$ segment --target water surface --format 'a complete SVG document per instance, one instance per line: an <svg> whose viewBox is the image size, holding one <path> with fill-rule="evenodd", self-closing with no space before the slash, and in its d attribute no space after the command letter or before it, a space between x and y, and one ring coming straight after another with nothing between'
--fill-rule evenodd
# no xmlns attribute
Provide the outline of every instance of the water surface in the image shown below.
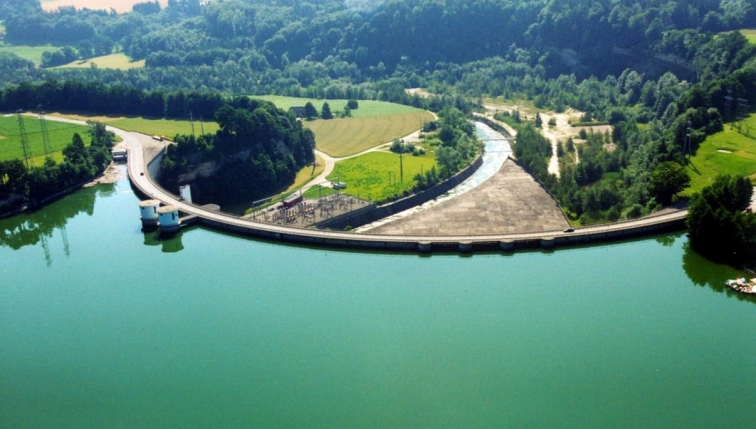
<svg viewBox="0 0 756 429"><path fill-rule="evenodd" d="M39 212L0 221L0 428L574 428L752 427L751 399L756 397L756 306L720 286L738 271L710 263L688 250L685 237L679 234L608 245L545 252L476 254L472 256L357 253L297 247L261 242L196 228L165 242L139 230L137 200L126 183L83 190Z"/></svg>

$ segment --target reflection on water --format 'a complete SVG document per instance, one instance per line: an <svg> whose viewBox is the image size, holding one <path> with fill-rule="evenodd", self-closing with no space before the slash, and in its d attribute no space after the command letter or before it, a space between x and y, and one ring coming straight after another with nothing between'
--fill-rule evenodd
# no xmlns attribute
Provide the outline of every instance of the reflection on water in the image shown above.
<svg viewBox="0 0 756 429"><path fill-rule="evenodd" d="M70 254L66 225L68 221L81 213L91 216L94 211L95 200L98 195L103 196L112 195L115 190L115 184L107 184L80 190L75 193L36 211L20 214L7 219L0 220L0 247L7 247L17 250L25 246L41 244L47 266L52 265L52 259L49 249L48 240L52 239L55 231L59 231L60 240L62 240L66 257Z"/></svg>
<svg viewBox="0 0 756 429"><path fill-rule="evenodd" d="M184 249L182 241L182 232L177 233L175 236L169 238L167 237L161 237L159 231L143 231L143 242L145 246L161 246L162 253L175 253Z"/></svg>
<svg viewBox="0 0 756 429"><path fill-rule="evenodd" d="M756 296L739 293L732 290L725 285L725 280L746 275L742 271L726 265L713 262L697 253L693 250L688 242L683 245L684 250L682 258L683 268L687 276L696 286L707 287L719 293L724 293L729 297L736 297L738 300L756 303Z"/></svg>

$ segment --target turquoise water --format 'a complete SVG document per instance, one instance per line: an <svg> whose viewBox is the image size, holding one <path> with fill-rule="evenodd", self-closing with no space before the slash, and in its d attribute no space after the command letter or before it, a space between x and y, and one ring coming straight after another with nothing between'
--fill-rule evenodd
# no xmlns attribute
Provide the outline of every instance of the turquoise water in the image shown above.
<svg viewBox="0 0 756 429"><path fill-rule="evenodd" d="M685 236L679 234L609 245L544 252L476 254L472 256L357 253L296 247L256 241L196 228L163 243L139 230L137 200L126 182L81 191L37 213L0 221L0 428L678 428L754 427L750 404L756 395L756 305L721 288L724 279L740 274L733 269L709 263L687 249Z"/></svg>

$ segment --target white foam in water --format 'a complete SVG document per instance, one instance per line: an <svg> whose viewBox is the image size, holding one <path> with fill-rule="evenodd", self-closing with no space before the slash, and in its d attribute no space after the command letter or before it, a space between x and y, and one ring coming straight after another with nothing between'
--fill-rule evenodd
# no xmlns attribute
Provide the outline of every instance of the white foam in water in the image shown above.
<svg viewBox="0 0 756 429"><path fill-rule="evenodd" d="M353 231L357 232L365 232L369 230L434 206L463 194L485 182L496 174L512 152L509 142L502 134L479 122L475 122L476 134L484 143L485 147L482 165L470 177L454 188L431 201L358 228Z"/></svg>

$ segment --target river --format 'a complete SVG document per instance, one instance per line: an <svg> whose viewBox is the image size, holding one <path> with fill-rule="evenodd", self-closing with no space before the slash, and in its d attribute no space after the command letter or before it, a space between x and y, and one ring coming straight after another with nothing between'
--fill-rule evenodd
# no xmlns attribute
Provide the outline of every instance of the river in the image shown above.
<svg viewBox="0 0 756 429"><path fill-rule="evenodd" d="M0 221L0 428L502 428L672 428L753 427L750 401L756 396L756 306L722 287L724 280L739 274L733 269L708 262L689 250L684 234L674 234L612 244L544 252L427 255L349 252L281 245L195 228L164 242L140 231L137 200L127 181L81 190L37 212Z"/></svg>

